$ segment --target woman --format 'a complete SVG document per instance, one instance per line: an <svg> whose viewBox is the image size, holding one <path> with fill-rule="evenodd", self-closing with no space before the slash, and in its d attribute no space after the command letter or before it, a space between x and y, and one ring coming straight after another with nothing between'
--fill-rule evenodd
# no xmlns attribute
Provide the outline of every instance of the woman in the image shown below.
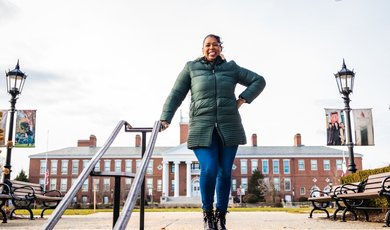
<svg viewBox="0 0 390 230"><path fill-rule="evenodd" d="M187 144L189 149L193 150L199 162L201 171L200 180L200 186L205 229L225 229L226 221L225 217L228 205L231 183L231 170L238 146L246 143L246 137L238 110L242 104L252 102L263 90L266 84L263 77L253 72L239 66L233 61L227 62L221 53L223 48L220 36L211 34L204 37L202 50L203 56L193 61L188 61L179 75L164 105L160 119L162 123L162 130L167 129L175 113L189 91L191 92L189 131ZM236 100L235 88L237 83L247 87ZM215 214L213 210L214 196L215 191L217 200Z"/></svg>

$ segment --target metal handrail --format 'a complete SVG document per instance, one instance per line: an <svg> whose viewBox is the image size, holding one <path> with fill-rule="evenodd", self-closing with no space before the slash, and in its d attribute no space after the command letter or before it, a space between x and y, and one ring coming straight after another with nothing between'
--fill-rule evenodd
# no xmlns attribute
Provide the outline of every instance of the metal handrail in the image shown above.
<svg viewBox="0 0 390 230"><path fill-rule="evenodd" d="M133 210L135 206L138 195L140 193L145 174L152 154L157 137L158 132L160 131L161 125L161 121L156 121L153 128L145 154L142 159L140 166L136 173L134 181L131 186L130 190L120 216L117 221L113 229L117 230L121 230L125 229L128 223L131 216Z"/></svg>
<svg viewBox="0 0 390 230"><path fill-rule="evenodd" d="M53 229L58 222L61 217L70 204L72 200L80 189L85 181L88 177L102 156L103 156L115 139L122 127L123 126L128 124L125 120L121 120L117 125L108 139L101 149L95 155L91 160L87 167L86 166L75 182L56 208L41 229L49 230Z"/></svg>

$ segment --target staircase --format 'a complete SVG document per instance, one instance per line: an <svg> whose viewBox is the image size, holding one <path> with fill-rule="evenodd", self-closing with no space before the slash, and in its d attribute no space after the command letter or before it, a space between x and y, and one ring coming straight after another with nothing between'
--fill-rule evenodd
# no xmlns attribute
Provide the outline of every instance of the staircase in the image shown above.
<svg viewBox="0 0 390 230"><path fill-rule="evenodd" d="M201 207L201 200L200 196L198 197L191 197L182 196L178 197L169 197L161 198L160 205L162 207Z"/></svg>

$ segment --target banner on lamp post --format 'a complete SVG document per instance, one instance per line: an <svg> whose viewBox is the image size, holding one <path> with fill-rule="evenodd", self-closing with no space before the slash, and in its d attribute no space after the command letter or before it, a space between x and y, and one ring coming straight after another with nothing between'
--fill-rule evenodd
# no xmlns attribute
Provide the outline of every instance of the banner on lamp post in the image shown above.
<svg viewBox="0 0 390 230"><path fill-rule="evenodd" d="M36 120L36 110L17 110L15 136L15 143L14 147L25 148L25 147L30 148L35 147L35 142Z"/></svg>
<svg viewBox="0 0 390 230"><path fill-rule="evenodd" d="M360 146L367 146L374 145L374 135L373 126L372 109L354 109L352 110L354 119L355 135L355 145Z"/></svg>
<svg viewBox="0 0 390 230"><path fill-rule="evenodd" d="M0 110L0 146L5 146L6 142L5 140L6 138L6 126L7 122L8 110Z"/></svg>
<svg viewBox="0 0 390 230"><path fill-rule="evenodd" d="M326 108L325 111L326 125L326 129L327 145L334 145L339 146L344 145L346 144L345 125L345 117L344 110L342 109L330 109Z"/></svg>

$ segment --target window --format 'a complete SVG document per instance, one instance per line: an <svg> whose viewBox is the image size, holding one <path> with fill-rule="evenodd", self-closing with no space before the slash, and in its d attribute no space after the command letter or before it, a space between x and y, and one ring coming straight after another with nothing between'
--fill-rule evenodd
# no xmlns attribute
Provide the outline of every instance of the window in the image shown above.
<svg viewBox="0 0 390 230"><path fill-rule="evenodd" d="M94 186L93 184L94 188L93 186L93 191L99 192L97 191L99 191L100 183L100 179L93 179Z"/></svg>
<svg viewBox="0 0 390 230"><path fill-rule="evenodd" d="M279 174L279 160L274 160L272 161L273 165L273 174Z"/></svg>
<svg viewBox="0 0 390 230"><path fill-rule="evenodd" d="M104 160L104 170L102 171L111 171L110 164L111 164L111 160Z"/></svg>
<svg viewBox="0 0 390 230"><path fill-rule="evenodd" d="M88 197L86 196L82 196L82 203L85 204L88 202Z"/></svg>
<svg viewBox="0 0 390 230"><path fill-rule="evenodd" d="M283 168L284 174L290 174L290 160L288 159L284 159L283 162Z"/></svg>
<svg viewBox="0 0 390 230"><path fill-rule="evenodd" d="M247 190L248 184L248 179L246 178L241 178L241 188L245 189L246 190Z"/></svg>
<svg viewBox="0 0 390 230"><path fill-rule="evenodd" d="M273 178L273 182L275 191L280 191L280 178Z"/></svg>
<svg viewBox="0 0 390 230"><path fill-rule="evenodd" d="M51 160L51 173L52 175L56 175L57 174L57 170L58 160Z"/></svg>
<svg viewBox="0 0 390 230"><path fill-rule="evenodd" d="M71 185L72 185L76 182L77 178L72 178L71 181Z"/></svg>
<svg viewBox="0 0 390 230"><path fill-rule="evenodd" d="M90 161L91 160L83 160L83 169L87 167Z"/></svg>
<svg viewBox="0 0 390 230"><path fill-rule="evenodd" d="M241 170L241 174L247 174L248 172L248 168L247 161L246 159L242 159L241 161L240 159Z"/></svg>
<svg viewBox="0 0 390 230"><path fill-rule="evenodd" d="M77 175L78 175L79 171L79 160L72 160L72 174Z"/></svg>
<svg viewBox="0 0 390 230"><path fill-rule="evenodd" d="M66 192L67 190L67 179L65 178L61 178L61 182L60 189L61 192Z"/></svg>
<svg viewBox="0 0 390 230"><path fill-rule="evenodd" d="M68 173L68 160L62 160L61 163L61 174L63 175L67 175Z"/></svg>
<svg viewBox="0 0 390 230"><path fill-rule="evenodd" d="M163 180L159 179L157 181L157 191L162 191L162 181Z"/></svg>
<svg viewBox="0 0 390 230"><path fill-rule="evenodd" d="M289 178L284 178L284 190L287 191L291 191L291 179Z"/></svg>
<svg viewBox="0 0 390 230"><path fill-rule="evenodd" d="M330 160L323 160L323 167L325 171L330 171Z"/></svg>
<svg viewBox="0 0 390 230"><path fill-rule="evenodd" d="M175 187L175 181L173 180L171 180L171 190L174 191Z"/></svg>
<svg viewBox="0 0 390 230"><path fill-rule="evenodd" d="M104 189L103 187L104 191L110 191L110 178L104 178L104 185L103 183Z"/></svg>
<svg viewBox="0 0 390 230"><path fill-rule="evenodd" d="M57 188L56 189L57 185L56 187L57 183L57 179L53 178L55 179L50 179L50 190L56 190Z"/></svg>
<svg viewBox="0 0 390 230"><path fill-rule="evenodd" d="M253 172L257 170L258 170L258 160L257 159L255 160L251 160L251 172Z"/></svg>
<svg viewBox="0 0 390 230"><path fill-rule="evenodd" d="M109 202L109 197L108 196L104 196L103 198L103 202L104 204L108 204Z"/></svg>
<svg viewBox="0 0 390 230"><path fill-rule="evenodd" d="M232 179L232 191L237 191L237 183L236 179Z"/></svg>
<svg viewBox="0 0 390 230"><path fill-rule="evenodd" d="M138 172L139 167L140 169L141 160L136 160L136 169Z"/></svg>
<svg viewBox="0 0 390 230"><path fill-rule="evenodd" d="M268 174L269 172L269 164L268 160L262 160L262 173L264 174Z"/></svg>
<svg viewBox="0 0 390 230"><path fill-rule="evenodd" d="M153 175L153 160L150 160L148 165L146 173L150 175Z"/></svg>
<svg viewBox="0 0 390 230"><path fill-rule="evenodd" d="M125 172L127 172L131 173L132 171L132 160L125 160Z"/></svg>
<svg viewBox="0 0 390 230"><path fill-rule="evenodd" d="M270 181L268 177L267 177L263 179L263 182L268 188L272 187L270 185Z"/></svg>
<svg viewBox="0 0 390 230"><path fill-rule="evenodd" d="M300 189L300 195L305 195L305 189L306 188L302 187Z"/></svg>
<svg viewBox="0 0 390 230"><path fill-rule="evenodd" d="M318 170L317 160L311 160L311 170Z"/></svg>
<svg viewBox="0 0 390 230"><path fill-rule="evenodd" d="M171 165L170 169L170 173L174 173L175 169L175 164L174 163L170 163L170 167Z"/></svg>
<svg viewBox="0 0 390 230"><path fill-rule="evenodd" d="M86 179L83 184L82 186L82 190L83 192L87 192L88 190L88 179Z"/></svg>
<svg viewBox="0 0 390 230"><path fill-rule="evenodd" d="M153 189L153 178L147 178L146 181L146 187L149 191L149 189Z"/></svg>
<svg viewBox="0 0 390 230"><path fill-rule="evenodd" d="M342 170L342 168L343 160L336 160L336 169L338 170Z"/></svg>
<svg viewBox="0 0 390 230"><path fill-rule="evenodd" d="M119 160L115 160L115 172L121 172L121 162L123 161Z"/></svg>
<svg viewBox="0 0 390 230"><path fill-rule="evenodd" d="M129 190L131 188L132 178L125 178L125 189Z"/></svg>
<svg viewBox="0 0 390 230"><path fill-rule="evenodd" d="M195 174L199 174L200 172L200 167L199 162L192 162L191 167L191 173Z"/></svg>
<svg viewBox="0 0 390 230"><path fill-rule="evenodd" d="M303 159L299 159L298 162L298 170L300 171L304 171L305 169L305 161Z"/></svg>
<svg viewBox="0 0 390 230"><path fill-rule="evenodd" d="M39 178L39 183L41 187L45 188L46 184L45 186L45 178Z"/></svg>
<svg viewBox="0 0 390 230"><path fill-rule="evenodd" d="M100 172L100 159L95 166L94 171L96 172Z"/></svg>
<svg viewBox="0 0 390 230"><path fill-rule="evenodd" d="M46 170L46 160L40 160L40 174L44 175Z"/></svg>

